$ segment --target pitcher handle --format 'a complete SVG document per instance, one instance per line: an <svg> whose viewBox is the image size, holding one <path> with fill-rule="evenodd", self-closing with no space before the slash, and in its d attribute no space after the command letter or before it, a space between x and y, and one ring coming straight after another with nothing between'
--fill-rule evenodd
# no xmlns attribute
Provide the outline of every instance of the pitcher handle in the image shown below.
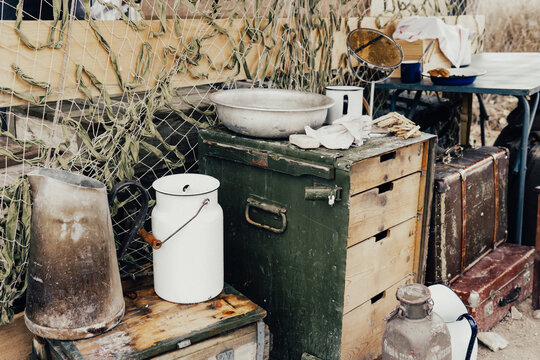
<svg viewBox="0 0 540 360"><path fill-rule="evenodd" d="M137 188L141 191L143 199L140 212L135 221L133 226L129 232L128 236L121 245L120 249L117 255L118 259L122 259L131 243L135 237L138 231L143 225L146 218L148 212L149 202L149 194L147 190L139 183L135 181L124 181L116 184L111 191L109 197L109 203L111 204L119 191L126 187L133 186Z"/></svg>

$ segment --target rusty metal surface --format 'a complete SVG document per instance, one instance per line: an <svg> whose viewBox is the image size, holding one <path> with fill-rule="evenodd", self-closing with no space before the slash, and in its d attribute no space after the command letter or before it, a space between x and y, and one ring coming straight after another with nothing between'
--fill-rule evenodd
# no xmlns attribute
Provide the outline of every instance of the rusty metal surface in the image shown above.
<svg viewBox="0 0 540 360"><path fill-rule="evenodd" d="M508 153L506 149L491 147L484 147L477 149L465 149L461 158L454 159L448 164L437 164L435 168L435 184L434 189L426 279L428 283L451 282L506 239L507 199Z"/></svg>
<svg viewBox="0 0 540 360"><path fill-rule="evenodd" d="M34 198L32 219L25 321L31 332L43 337L59 339L74 339L94 336L108 330L119 322L124 312L124 303L113 236L106 189L104 185L94 180L87 182L80 176L73 182L68 182L60 176L45 174L31 175L29 177Z"/></svg>
<svg viewBox="0 0 540 360"><path fill-rule="evenodd" d="M487 331L505 316L511 306L519 303L532 293L532 274L534 258L534 249L530 247L512 244L503 244L481 260L450 286L466 305L470 313L475 319L478 324L479 331Z"/></svg>

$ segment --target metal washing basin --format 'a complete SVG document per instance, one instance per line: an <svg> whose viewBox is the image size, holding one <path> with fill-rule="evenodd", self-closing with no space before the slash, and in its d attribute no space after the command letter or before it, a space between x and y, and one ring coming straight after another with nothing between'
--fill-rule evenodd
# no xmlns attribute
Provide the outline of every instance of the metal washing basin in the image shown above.
<svg viewBox="0 0 540 360"><path fill-rule="evenodd" d="M258 89L244 89L224 90L209 94L209 99L216 104L218 117L221 122L230 130L248 136L267 138L285 138L294 133L303 133L306 125L316 129L325 123L327 110L334 105L334 100L324 95L292 90L284 90L260 88Z"/></svg>

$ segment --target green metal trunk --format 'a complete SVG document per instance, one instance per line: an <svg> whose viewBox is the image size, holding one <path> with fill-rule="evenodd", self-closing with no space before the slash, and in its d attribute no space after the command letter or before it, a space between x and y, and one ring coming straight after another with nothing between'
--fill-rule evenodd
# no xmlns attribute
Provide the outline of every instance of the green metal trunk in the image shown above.
<svg viewBox="0 0 540 360"><path fill-rule="evenodd" d="M273 335L272 359L299 359L304 352L322 359L342 359L342 353L347 255L350 244L351 184L351 170L355 163L414 144L425 143L426 160L422 175L424 180L431 174L434 137L429 135L407 140L391 138L369 140L363 147L340 151L320 149L304 151L285 142L261 140L235 135L221 128L201 130L199 136L200 171L220 179L219 201L224 211L225 241L225 279L268 312L267 322ZM426 216L421 216L421 229L425 228ZM417 274L423 274L423 262ZM426 235L422 229L421 244ZM423 202L421 208L429 209ZM430 185L430 179L422 184ZM361 328L367 324L357 324Z"/></svg>

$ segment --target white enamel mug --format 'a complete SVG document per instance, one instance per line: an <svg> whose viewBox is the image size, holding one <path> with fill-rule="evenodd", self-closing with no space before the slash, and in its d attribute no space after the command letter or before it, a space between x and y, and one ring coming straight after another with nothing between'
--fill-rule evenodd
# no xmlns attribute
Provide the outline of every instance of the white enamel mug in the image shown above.
<svg viewBox="0 0 540 360"><path fill-rule="evenodd" d="M361 116L363 107L363 88L355 86L326 86L326 95L335 101L335 105L331 107L328 111L326 122L328 124L333 124L334 121L346 115Z"/></svg>

